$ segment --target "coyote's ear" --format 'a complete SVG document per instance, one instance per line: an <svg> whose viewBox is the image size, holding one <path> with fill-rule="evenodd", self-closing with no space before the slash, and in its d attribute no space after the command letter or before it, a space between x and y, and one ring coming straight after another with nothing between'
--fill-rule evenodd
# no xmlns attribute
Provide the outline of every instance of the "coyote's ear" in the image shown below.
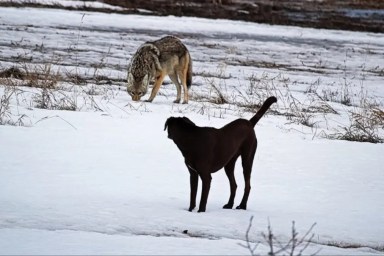
<svg viewBox="0 0 384 256"><path fill-rule="evenodd" d="M155 55L159 57L160 55L160 50L155 46L151 44L151 48L150 49Z"/></svg>
<svg viewBox="0 0 384 256"><path fill-rule="evenodd" d="M150 81L149 76L150 75L146 74L143 79L142 82L142 83L145 87L146 89L148 86Z"/></svg>

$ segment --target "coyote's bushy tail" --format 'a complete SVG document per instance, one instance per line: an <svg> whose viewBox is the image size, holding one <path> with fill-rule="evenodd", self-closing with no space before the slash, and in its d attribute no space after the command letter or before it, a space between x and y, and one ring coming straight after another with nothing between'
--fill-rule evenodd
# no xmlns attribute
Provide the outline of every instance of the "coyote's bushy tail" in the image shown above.
<svg viewBox="0 0 384 256"><path fill-rule="evenodd" d="M190 88L192 84L192 60L189 53L188 54L188 67L186 80L187 86L187 88Z"/></svg>
<svg viewBox="0 0 384 256"><path fill-rule="evenodd" d="M273 103L277 102L277 98L273 96L271 97L270 97L266 100L258 111L250 120L250 121L254 127L257 123L270 107Z"/></svg>

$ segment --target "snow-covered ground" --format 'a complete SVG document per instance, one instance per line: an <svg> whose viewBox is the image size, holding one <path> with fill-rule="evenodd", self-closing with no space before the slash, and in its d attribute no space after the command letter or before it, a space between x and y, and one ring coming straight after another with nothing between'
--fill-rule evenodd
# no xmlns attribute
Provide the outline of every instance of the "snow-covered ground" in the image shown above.
<svg viewBox="0 0 384 256"><path fill-rule="evenodd" d="M290 239L292 220L301 236L315 223L313 240L304 254L351 255L383 254L384 224L384 145L326 139L325 135L341 131L350 121L350 112L361 108L364 101L374 102L377 109L384 109L383 73L384 35L380 34L334 31L263 25L236 21L91 13L50 9L0 8L0 71L13 67L57 77L58 81L48 94L58 103L51 110L36 108L43 94L43 89L23 86L26 80L0 79L0 96L11 95L9 107L2 119L22 126L0 125L0 254L250 254L249 250L243 247L249 222L253 218L250 240L259 244L255 254L268 254L269 248L262 235L270 222L276 238L283 243ZM189 175L179 151L163 130L165 120L170 116L187 116L198 125L219 127L239 117L250 118L256 110L250 111L249 106L262 101L270 94L278 96L278 102L271 110L287 114L321 104L327 104L338 113L316 112L309 115L314 127L308 127L284 115L266 115L255 128L259 142L252 177L252 190L246 211L221 209L229 197L229 184L223 171L214 174L206 213L188 212L189 196ZM124 87L128 61L140 44L169 34L179 36L190 50L194 63L194 78L191 90L192 99L188 105L172 104L177 91L168 79L153 103L132 102ZM237 204L243 190L241 163L236 166L238 186ZM211 103L218 97L214 87L219 89L229 103L223 104ZM78 111L60 110L69 101ZM67 78L75 75L82 79L82 85ZM350 100L349 104L341 104L345 98ZM329 244L352 248L342 249ZM97 84L106 79L113 82ZM379 126L377 134L384 134ZM10 92L10 83L16 86Z"/></svg>
<svg viewBox="0 0 384 256"><path fill-rule="evenodd" d="M74 0L0 0L0 3L18 4L21 5L30 4L38 5L46 7L54 7L61 8L63 7L80 8L105 9L114 10L124 10L124 8L103 3L103 1L84 1L78 0L80 1Z"/></svg>

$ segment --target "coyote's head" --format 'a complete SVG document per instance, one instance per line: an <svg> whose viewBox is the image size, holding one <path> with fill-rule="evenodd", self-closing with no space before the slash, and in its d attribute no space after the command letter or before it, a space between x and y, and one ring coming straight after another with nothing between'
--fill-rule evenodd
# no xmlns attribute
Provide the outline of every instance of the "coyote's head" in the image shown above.
<svg viewBox="0 0 384 256"><path fill-rule="evenodd" d="M131 96L133 101L139 101L141 97L145 95L146 94L150 79L148 74L147 74L142 77L135 77L129 70L128 74L127 83L127 91L130 96Z"/></svg>
<svg viewBox="0 0 384 256"><path fill-rule="evenodd" d="M127 91L131 96L133 101L139 101L141 97L145 95L147 91L149 83L154 77L157 69L162 69L159 63L159 59L160 52L158 48L151 43L145 43L139 48L132 58L128 69L127 86Z"/></svg>

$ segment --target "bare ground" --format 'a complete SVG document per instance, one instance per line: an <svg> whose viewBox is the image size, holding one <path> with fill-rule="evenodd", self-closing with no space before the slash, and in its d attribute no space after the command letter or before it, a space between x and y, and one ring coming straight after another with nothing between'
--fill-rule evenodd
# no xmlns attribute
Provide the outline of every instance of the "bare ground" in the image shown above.
<svg viewBox="0 0 384 256"><path fill-rule="evenodd" d="M104 0L101 2L117 6L125 7L127 9L121 10L115 10L98 8L82 7L70 7L60 6L59 2L56 6L51 6L31 1L20 4L15 1L5 2L0 2L0 6L33 7L60 8L87 11L95 11L164 16L168 15L200 17L218 19L218 18L236 20L241 20L262 23L281 25L292 25L306 27L360 31L384 33L384 1L376 0L194 0L190 1L162 0L141 1L137 0ZM93 0L85 0L89 2Z"/></svg>
<svg viewBox="0 0 384 256"><path fill-rule="evenodd" d="M104 2L109 4L122 6L129 8L133 11L140 12L140 9L150 10L152 15L161 15L192 16L210 18L221 18L284 25L294 25L307 27L361 31L378 32L384 32L384 1L372 0L282 0L277 1L273 0L224 0L220 1L206 0L178 1L159 0L145 1L128 1L106 0Z"/></svg>

